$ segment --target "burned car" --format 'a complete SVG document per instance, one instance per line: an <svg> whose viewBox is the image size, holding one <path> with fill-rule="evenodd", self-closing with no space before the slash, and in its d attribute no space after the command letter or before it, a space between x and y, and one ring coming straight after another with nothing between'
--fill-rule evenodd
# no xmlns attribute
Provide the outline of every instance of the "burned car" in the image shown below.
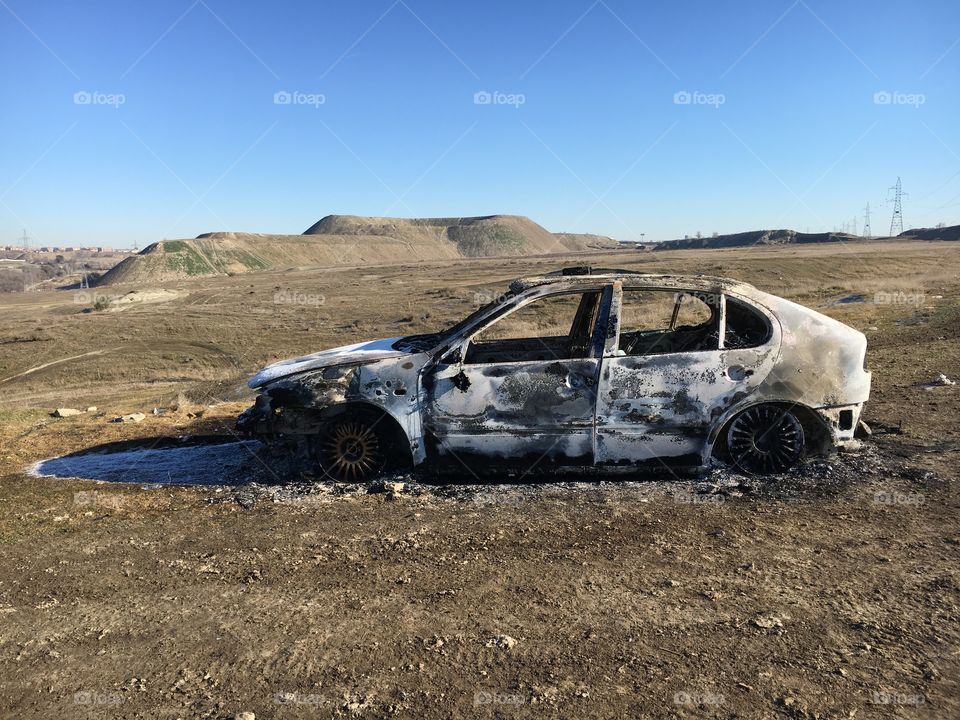
<svg viewBox="0 0 960 720"><path fill-rule="evenodd" d="M389 468L446 468L478 475L482 470L525 475L550 468L619 472L707 468L718 460L753 474L784 472L805 457L853 443L872 377L865 367L866 338L862 333L819 313L736 280L702 276L658 275L581 267L514 281L508 292L445 331L355 344L276 363L261 370L248 384L260 392L254 405L239 417L238 429L302 456L328 477L343 480L365 480Z"/></svg>

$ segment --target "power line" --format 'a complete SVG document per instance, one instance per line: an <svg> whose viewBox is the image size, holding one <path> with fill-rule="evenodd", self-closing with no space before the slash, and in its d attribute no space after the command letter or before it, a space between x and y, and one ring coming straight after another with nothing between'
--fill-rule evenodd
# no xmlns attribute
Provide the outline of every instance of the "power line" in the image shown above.
<svg viewBox="0 0 960 720"><path fill-rule="evenodd" d="M864 210L864 223L863 236L867 238L871 237L870 210L870 206L868 201Z"/></svg>

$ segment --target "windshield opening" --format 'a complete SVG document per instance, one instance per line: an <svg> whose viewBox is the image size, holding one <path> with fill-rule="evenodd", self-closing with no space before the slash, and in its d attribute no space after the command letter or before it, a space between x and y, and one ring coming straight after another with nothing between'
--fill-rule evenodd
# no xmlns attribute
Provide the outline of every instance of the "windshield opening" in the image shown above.
<svg viewBox="0 0 960 720"><path fill-rule="evenodd" d="M406 351L426 351L445 344L485 316L495 314L498 310L510 305L515 297L513 293L507 292L469 314L463 319L445 330L437 332L412 335L404 337L394 343L394 349Z"/></svg>

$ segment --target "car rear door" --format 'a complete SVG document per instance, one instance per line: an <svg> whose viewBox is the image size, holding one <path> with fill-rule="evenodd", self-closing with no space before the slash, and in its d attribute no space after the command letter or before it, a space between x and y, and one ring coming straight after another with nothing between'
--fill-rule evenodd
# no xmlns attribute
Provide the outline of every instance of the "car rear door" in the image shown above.
<svg viewBox="0 0 960 720"><path fill-rule="evenodd" d="M749 394L766 372L759 372L755 349L721 348L724 334L725 296L720 293L678 288L621 287L619 283L614 288L611 315L616 330L606 341L598 390L596 453L597 464L640 464L652 467L701 465L711 427L727 408Z"/></svg>

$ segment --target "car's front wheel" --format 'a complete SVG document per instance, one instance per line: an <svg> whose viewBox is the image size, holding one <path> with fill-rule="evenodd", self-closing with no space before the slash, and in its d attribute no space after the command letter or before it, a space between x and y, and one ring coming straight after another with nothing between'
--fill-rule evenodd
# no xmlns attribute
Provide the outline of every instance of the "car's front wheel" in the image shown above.
<svg viewBox="0 0 960 720"><path fill-rule="evenodd" d="M787 408L775 405L759 405L747 409L735 417L729 427L727 435L727 450L734 467L751 474L764 474L785 472L797 464L803 454L805 441L803 426L795 415Z"/></svg>
<svg viewBox="0 0 960 720"><path fill-rule="evenodd" d="M317 457L322 473L332 479L345 482L363 482L373 478L384 470L387 460L388 439L385 434L385 428L379 425L380 418L372 415L362 414L351 414L336 418L327 426L326 430L318 440Z"/></svg>

